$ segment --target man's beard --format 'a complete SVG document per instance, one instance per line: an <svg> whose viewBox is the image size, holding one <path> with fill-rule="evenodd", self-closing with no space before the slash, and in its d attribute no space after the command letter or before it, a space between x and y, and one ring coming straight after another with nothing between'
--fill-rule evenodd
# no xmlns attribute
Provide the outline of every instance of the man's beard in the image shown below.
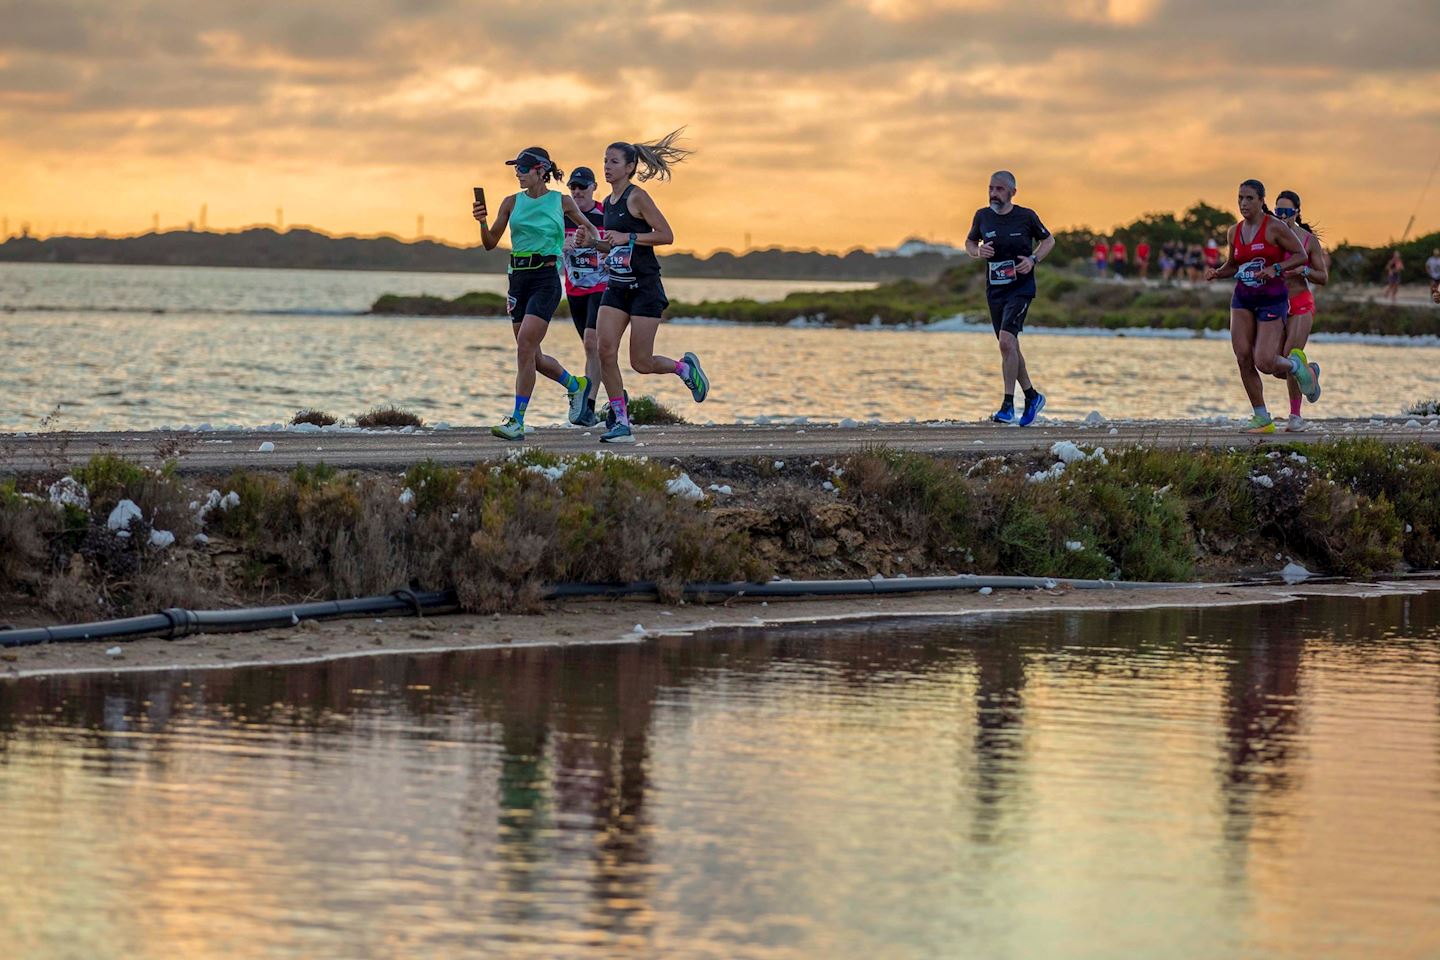
<svg viewBox="0 0 1440 960"><path fill-rule="evenodd" d="M992 199L989 204L992 209L993 210L998 213L1002 211L1005 204L1003 201Z"/></svg>

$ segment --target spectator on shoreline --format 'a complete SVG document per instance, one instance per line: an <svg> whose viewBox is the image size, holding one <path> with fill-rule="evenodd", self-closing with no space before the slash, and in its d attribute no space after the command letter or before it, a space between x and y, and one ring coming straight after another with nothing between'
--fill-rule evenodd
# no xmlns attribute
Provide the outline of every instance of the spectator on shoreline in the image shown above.
<svg viewBox="0 0 1440 960"><path fill-rule="evenodd" d="M1202 280L1206 262L1204 248L1198 243L1189 245L1185 262L1187 277L1191 283L1197 283Z"/></svg>
<svg viewBox="0 0 1440 960"><path fill-rule="evenodd" d="M1205 268L1218 267L1221 259L1221 253L1220 246L1216 239L1212 236L1206 240L1203 249L1203 263Z"/></svg>
<svg viewBox="0 0 1440 960"><path fill-rule="evenodd" d="M1171 283L1175 275L1177 264L1177 252L1180 246L1176 243L1168 241L1162 244L1159 261L1162 274L1162 282L1166 284Z"/></svg>
<svg viewBox="0 0 1440 960"><path fill-rule="evenodd" d="M1128 251L1125 243L1117 236L1113 241L1110 251L1109 263L1111 274L1117 279L1123 279L1128 260Z"/></svg>
<svg viewBox="0 0 1440 960"><path fill-rule="evenodd" d="M1432 298L1433 302L1440 303L1440 248L1432 250L1432 255L1426 262L1426 269L1430 282Z"/></svg>
<svg viewBox="0 0 1440 960"><path fill-rule="evenodd" d="M1403 270L1403 262L1399 250L1392 250L1392 255L1385 268L1385 280L1386 286L1385 295L1392 303L1396 303Z"/></svg>
<svg viewBox="0 0 1440 960"><path fill-rule="evenodd" d="M1135 254L1135 263L1140 281L1145 282L1148 278L1149 261L1151 250L1148 238L1141 238L1137 244Z"/></svg>
<svg viewBox="0 0 1440 960"><path fill-rule="evenodd" d="M1106 275L1107 257L1109 248L1106 239L1102 236L1097 236L1093 248L1093 257L1096 278L1102 278Z"/></svg>

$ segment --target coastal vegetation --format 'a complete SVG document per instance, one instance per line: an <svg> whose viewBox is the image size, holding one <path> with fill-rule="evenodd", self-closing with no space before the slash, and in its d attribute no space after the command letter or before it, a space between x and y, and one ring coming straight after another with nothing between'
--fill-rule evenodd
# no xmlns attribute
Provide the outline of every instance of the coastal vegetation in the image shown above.
<svg viewBox="0 0 1440 960"><path fill-rule="evenodd" d="M811 462L690 460L673 463L600 455L561 458L533 449L467 469L419 463L400 476L304 466L288 473L250 470L199 478L101 456L66 477L25 474L0 479L0 605L42 606L66 620L94 619L161 608L384 593L403 586L455 587L466 610L535 610L548 583L654 580L672 601L684 582L973 573L1173 581L1276 573L1284 557L1319 573L1358 577L1440 567L1440 451L1427 445L1351 440L1242 450L1086 449L1061 441L1046 455L939 457L880 448Z"/></svg>

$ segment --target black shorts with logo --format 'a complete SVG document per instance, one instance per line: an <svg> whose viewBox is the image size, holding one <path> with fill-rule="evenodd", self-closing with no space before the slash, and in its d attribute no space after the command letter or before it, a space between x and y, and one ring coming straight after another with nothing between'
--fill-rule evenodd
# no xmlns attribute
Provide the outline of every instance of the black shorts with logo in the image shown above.
<svg viewBox="0 0 1440 960"><path fill-rule="evenodd" d="M561 299L562 289L560 276L553 266L543 266L527 270L517 270L509 274L509 285L507 301L507 309L513 324L520 324L526 315L535 315L549 323Z"/></svg>
<svg viewBox="0 0 1440 960"><path fill-rule="evenodd" d="M660 318L669 304L659 277L640 277L635 286L619 286L612 282L604 293L601 305L618 309L632 317L647 317Z"/></svg>
<svg viewBox="0 0 1440 960"><path fill-rule="evenodd" d="M583 340L586 330L596 329L598 313L604 294L604 289L586 294L571 294L567 296L572 319L578 334Z"/></svg>
<svg viewBox="0 0 1440 960"><path fill-rule="evenodd" d="M1018 337L1023 330L1024 323L1033 298L1029 296L1012 296L990 297L988 303L992 321L992 326L997 337L1003 332L1007 332Z"/></svg>

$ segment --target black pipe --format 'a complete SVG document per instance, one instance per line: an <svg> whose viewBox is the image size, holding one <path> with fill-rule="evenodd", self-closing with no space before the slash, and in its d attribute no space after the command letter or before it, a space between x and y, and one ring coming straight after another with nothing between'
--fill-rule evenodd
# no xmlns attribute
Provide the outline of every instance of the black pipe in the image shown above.
<svg viewBox="0 0 1440 960"><path fill-rule="evenodd" d="M197 611L174 608L156 614L101 622L0 631L0 647L18 647L50 642L72 642L114 639L130 639L154 635L175 639L192 633L253 630L294 625L303 620L366 615L404 611L419 613L423 610L455 607L457 603L454 591L422 592L399 590L391 594L353 599L227 610Z"/></svg>
<svg viewBox="0 0 1440 960"><path fill-rule="evenodd" d="M455 591L418 592L399 590L390 594L361 598L231 610L197 611L174 608L151 615L92 623L0 631L0 647L16 647L45 643L137 638L154 635L172 639L198 632L244 631L294 625L307 620L407 611L420 615L423 610L457 607ZM989 588L1033 589L1061 586L1074 589L1161 588L1209 587L1214 584L1185 584L1031 577L960 575L956 576L870 579L708 583L683 584L682 596L697 600L727 597L783 598L788 597L895 594ZM624 584L557 584L545 590L546 599L647 596L658 593L658 585L651 580Z"/></svg>

